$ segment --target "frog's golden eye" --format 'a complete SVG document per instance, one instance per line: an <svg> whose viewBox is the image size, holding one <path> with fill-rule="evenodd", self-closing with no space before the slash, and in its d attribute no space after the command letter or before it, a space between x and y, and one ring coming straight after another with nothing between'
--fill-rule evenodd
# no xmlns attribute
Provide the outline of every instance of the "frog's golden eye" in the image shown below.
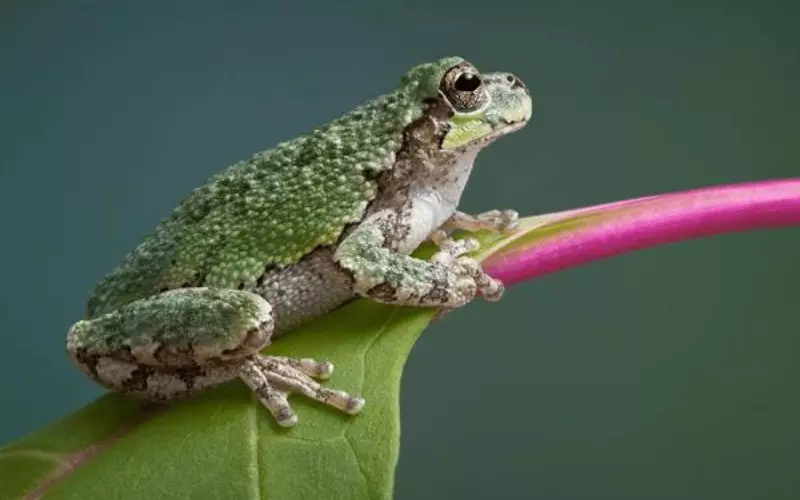
<svg viewBox="0 0 800 500"><path fill-rule="evenodd" d="M457 112L467 113L475 111L479 109L486 103L488 96L481 77L477 71L469 64L462 63L452 68L446 72L442 78L440 85L440 91L442 94Z"/></svg>

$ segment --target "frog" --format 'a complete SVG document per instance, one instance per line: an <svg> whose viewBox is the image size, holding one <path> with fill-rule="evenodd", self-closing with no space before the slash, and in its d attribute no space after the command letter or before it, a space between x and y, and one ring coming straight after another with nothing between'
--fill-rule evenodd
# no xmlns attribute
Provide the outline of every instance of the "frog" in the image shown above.
<svg viewBox="0 0 800 500"><path fill-rule="evenodd" d="M454 310L479 297L496 302L504 293L503 283L487 275L472 255L480 246L474 237L456 238L453 232L483 230L510 235L520 226L517 211L495 209L473 215L457 210L479 150L528 124L532 110L531 91L515 74L504 72L482 72L462 57L449 56L411 67L392 90L307 133L233 163L190 192L112 271L94 285L83 317L67 330L66 353L87 376L106 388L153 403L168 403L237 379L245 384L281 427L293 427L299 421L287 398L296 393L354 416L366 406L364 398L324 384L335 368L329 361L270 355L268 346L300 325L360 298L393 305ZM413 251L429 241L437 250L429 260L413 256Z"/></svg>

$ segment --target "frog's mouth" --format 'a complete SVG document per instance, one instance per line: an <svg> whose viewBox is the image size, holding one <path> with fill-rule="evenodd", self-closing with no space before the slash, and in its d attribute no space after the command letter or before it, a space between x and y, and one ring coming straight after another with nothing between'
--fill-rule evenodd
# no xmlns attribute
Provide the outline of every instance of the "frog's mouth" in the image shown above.
<svg viewBox="0 0 800 500"><path fill-rule="evenodd" d="M524 127L527 123L529 119L525 118L517 121L510 121L502 120L494 127L485 122L477 122L473 124L465 124L457 128L452 129L445 137L441 145L443 149L456 150L454 149L472 148L478 146L484 146L494 141L503 136L516 131Z"/></svg>
<svg viewBox="0 0 800 500"><path fill-rule="evenodd" d="M528 122L531 116L527 116L522 118L515 121L503 120L503 125L496 130L491 135L497 137L511 133L519 130L524 127Z"/></svg>
<svg viewBox="0 0 800 500"><path fill-rule="evenodd" d="M455 149L465 147L483 146L503 136L518 130L526 125L532 114L532 100L528 94L516 96L510 99L505 95L506 104L498 109L489 109L482 114L477 114L460 117L455 116L451 119L450 128L442 143L443 149Z"/></svg>
<svg viewBox="0 0 800 500"><path fill-rule="evenodd" d="M519 113L515 113L511 116L501 116L497 124L492 131L482 137L478 137L473 143L477 143L482 144L493 141L501 137L517 131L523 128L529 121L531 116L530 107L529 105L527 110Z"/></svg>

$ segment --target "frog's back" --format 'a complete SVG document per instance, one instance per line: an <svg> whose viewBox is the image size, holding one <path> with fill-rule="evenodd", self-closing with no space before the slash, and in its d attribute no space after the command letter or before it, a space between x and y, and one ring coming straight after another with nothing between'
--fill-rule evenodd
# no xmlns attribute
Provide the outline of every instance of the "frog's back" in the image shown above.
<svg viewBox="0 0 800 500"><path fill-rule="evenodd" d="M134 300L148 297L165 290L190 286L209 286L229 288L251 288L268 269L293 264L317 247L335 243L347 225L361 220L368 204L376 195L375 174L391 167L402 142L403 129L423 112L405 92L399 91L374 100L306 136L284 143L233 165L195 190L110 274L98 283L89 302L89 317L106 313Z"/></svg>

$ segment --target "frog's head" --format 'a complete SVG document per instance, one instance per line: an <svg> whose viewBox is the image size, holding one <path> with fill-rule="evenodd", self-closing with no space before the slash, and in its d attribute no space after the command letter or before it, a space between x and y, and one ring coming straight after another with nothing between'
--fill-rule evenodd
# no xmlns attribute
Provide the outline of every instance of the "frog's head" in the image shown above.
<svg viewBox="0 0 800 500"><path fill-rule="evenodd" d="M447 110L440 119L446 120L441 147L446 151L474 145L484 145L501 136L519 129L525 125L531 116L532 98L526 86L514 74L499 72L481 74L472 64L459 57L448 57L412 68L403 79L402 85L414 94L418 101L431 105L430 109Z"/></svg>

